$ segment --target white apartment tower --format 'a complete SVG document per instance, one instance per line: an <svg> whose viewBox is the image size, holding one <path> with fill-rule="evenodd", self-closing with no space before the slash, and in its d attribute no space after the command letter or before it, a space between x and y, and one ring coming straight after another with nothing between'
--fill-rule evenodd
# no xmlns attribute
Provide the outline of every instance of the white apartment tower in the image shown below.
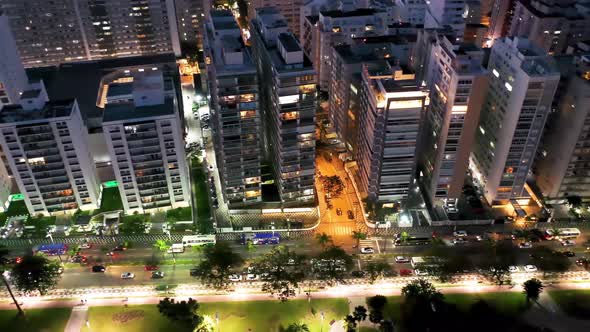
<svg viewBox="0 0 590 332"><path fill-rule="evenodd" d="M4 105L16 104L20 102L20 95L24 92L28 84L28 79L25 71L16 49L16 44L11 33L7 16L2 15L0 10L0 111Z"/></svg>
<svg viewBox="0 0 590 332"><path fill-rule="evenodd" d="M414 179L417 165L419 138L425 111L429 103L428 90L416 80L414 74L406 72L401 68L393 66L385 60L380 68L372 68L364 67L362 73L361 109L359 117L358 148L355 158L358 164L360 176L361 190L370 202L383 203L400 201L406 198Z"/></svg>
<svg viewBox="0 0 590 332"><path fill-rule="evenodd" d="M162 209L184 207L190 204L190 187L182 134L182 125L179 117L177 103L172 92L166 91L162 74L158 68L141 68L121 73L120 77L114 80L108 85L107 100L104 110L103 129L125 212L130 213L137 211L141 213Z"/></svg>
<svg viewBox="0 0 590 332"><path fill-rule="evenodd" d="M549 113L560 76L553 61L543 50L532 44L529 40L515 37L496 40L492 48L488 65L489 87L481 113L479 126L476 132L476 142L472 156L474 175L484 187L484 195L490 204L503 203L526 196L525 183L535 157L538 145Z"/></svg>
<svg viewBox="0 0 590 332"><path fill-rule="evenodd" d="M261 152L260 141L261 119L258 101L258 90L256 66L251 57L249 48L244 45L239 28L231 11L227 10L212 10L208 21L205 26L204 46L209 87L211 111L211 122L217 163L219 171L224 199L232 207L261 202Z"/></svg>
<svg viewBox="0 0 590 332"><path fill-rule="evenodd" d="M6 155L6 159L20 191L25 197L25 203L31 215L43 214L47 215L68 210L92 210L98 207L99 186L88 147L88 134L75 100L49 102L41 82L35 90L24 91L20 105L6 106L0 113L0 144Z"/></svg>
<svg viewBox="0 0 590 332"><path fill-rule="evenodd" d="M467 4L467 0L431 0L427 2L427 10L426 10L424 26L426 28L441 28L445 26L450 26L456 35L457 41L462 41L466 25L466 20L468 16L469 8Z"/></svg>
<svg viewBox="0 0 590 332"><path fill-rule="evenodd" d="M313 203L315 198L314 180L315 172L315 113L317 104L315 84L315 70L294 35L288 31L287 23L277 9L272 7L264 7L256 10L256 16L251 22L252 41L254 57L257 66L261 108L264 114L265 148L267 157L273 169L280 197L284 204L293 206Z"/></svg>
<svg viewBox="0 0 590 332"><path fill-rule="evenodd" d="M469 163L469 157L474 143L475 133L478 124L480 112L487 88L487 72L482 66L484 55L483 51L474 45L453 43L444 36L438 36L431 49L430 62L425 80L430 90L430 106L423 132L421 163L422 173L421 181L431 203L436 198L459 198L461 193Z"/></svg>

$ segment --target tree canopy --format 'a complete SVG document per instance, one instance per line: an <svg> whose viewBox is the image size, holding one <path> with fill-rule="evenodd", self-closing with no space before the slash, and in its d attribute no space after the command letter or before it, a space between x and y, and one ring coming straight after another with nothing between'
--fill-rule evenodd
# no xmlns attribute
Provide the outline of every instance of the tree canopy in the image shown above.
<svg viewBox="0 0 590 332"><path fill-rule="evenodd" d="M205 247L203 251L203 259L200 264L196 267L197 272L200 277L202 282L209 287L217 289L226 289L230 282L229 277L231 273L231 268L235 268L239 266L243 263L243 258L238 254L233 252L233 250L225 243L218 242L214 245Z"/></svg>
<svg viewBox="0 0 590 332"><path fill-rule="evenodd" d="M297 289L299 284L305 277L305 273L304 256L295 253L282 245L273 249L259 258L252 266L253 270L256 274L261 275L263 283L262 290L271 294L277 294L280 300L284 301L295 295L295 289Z"/></svg>
<svg viewBox="0 0 590 332"><path fill-rule="evenodd" d="M60 277L60 263L56 261L48 259L44 254L38 254L34 255L30 254L24 256L19 264L14 265L12 269L11 278L14 284L19 291L27 293L37 291L42 295L45 295L48 291L56 286Z"/></svg>
<svg viewBox="0 0 590 332"><path fill-rule="evenodd" d="M202 324L204 320L202 316L198 315L199 303L195 300L189 297L188 301L182 301L176 302L175 300L166 297L159 302L157 306L160 313L169 319L177 321L188 327L195 328Z"/></svg>

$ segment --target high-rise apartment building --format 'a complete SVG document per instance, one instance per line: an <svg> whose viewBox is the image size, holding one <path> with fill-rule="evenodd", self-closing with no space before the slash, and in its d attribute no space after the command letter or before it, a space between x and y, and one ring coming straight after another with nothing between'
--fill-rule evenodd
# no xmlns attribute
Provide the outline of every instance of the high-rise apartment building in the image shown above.
<svg viewBox="0 0 590 332"><path fill-rule="evenodd" d="M423 25L425 19L427 7L425 0L396 0L396 4L400 9L401 16L405 22L408 22L414 25Z"/></svg>
<svg viewBox="0 0 590 332"><path fill-rule="evenodd" d="M467 5L467 0L431 0L427 2L427 8L425 16L424 27L427 28L441 28L445 26L450 26L455 33L456 37L456 41L462 41L466 25L466 21L468 14L469 8Z"/></svg>
<svg viewBox="0 0 590 332"><path fill-rule="evenodd" d="M495 40L503 37L507 36L510 28L510 24L512 20L516 0L495 0L491 7L490 21L488 31L487 41L488 45L486 46L491 46Z"/></svg>
<svg viewBox="0 0 590 332"><path fill-rule="evenodd" d="M370 69L366 66L362 70L361 110L359 118L358 143L358 147L355 158L359 167L360 179L360 189L370 202L377 202L381 203L399 201L405 199L414 180L417 165L419 137L425 112L428 105L428 90L408 71L384 61L381 67Z"/></svg>
<svg viewBox="0 0 590 332"><path fill-rule="evenodd" d="M9 17L11 27L23 65L27 67L49 66L72 61L92 60L151 54L170 53L180 54L180 49L175 12L174 0L120 0L116 1L94 0L55 0L51 1L41 0L0 0L0 10Z"/></svg>
<svg viewBox="0 0 590 332"><path fill-rule="evenodd" d="M110 82L104 82L107 86L104 94L106 99L102 125L104 135L123 204L126 213L153 211L158 209L182 207L190 205L189 177L185 154L181 122L172 82L164 81L162 72L156 66L123 71L110 75Z"/></svg>
<svg viewBox="0 0 590 332"><path fill-rule="evenodd" d="M509 32L509 36L525 37L529 39L547 52L554 54L559 54L564 53L568 45L572 45L579 41L583 41L589 38L588 30L590 29L590 3L582 1L568 0L517 0L516 2Z"/></svg>
<svg viewBox="0 0 590 332"><path fill-rule="evenodd" d="M586 56L565 56L555 58L562 77L554 104L558 110L550 114L535 165L534 171L537 185L548 202L557 202L569 196L578 196L586 200L590 199L590 78L590 59Z"/></svg>
<svg viewBox="0 0 590 332"><path fill-rule="evenodd" d="M208 82L209 86L213 139L224 200L232 207L261 202L261 119L258 101L258 90L256 66L251 57L249 48L244 45L239 28L230 10L212 10L210 16L210 20L206 23L204 40Z"/></svg>
<svg viewBox="0 0 590 332"><path fill-rule="evenodd" d="M208 4L208 0L174 0L176 11L176 16L180 43L198 47L202 47L203 26L205 19L205 8Z"/></svg>
<svg viewBox="0 0 590 332"><path fill-rule="evenodd" d="M19 103L21 94L24 92L28 84L28 78L18 55L15 42L11 33L9 25L8 18L0 13L0 111L6 105L15 104Z"/></svg>
<svg viewBox="0 0 590 332"><path fill-rule="evenodd" d="M444 36L439 36L431 49L430 62L425 81L430 91L430 105L422 133L421 172L421 181L430 202L437 198L460 198L466 174L469 164L469 157L474 143L475 133L478 124L480 112L487 88L487 73L482 66L484 59L484 52L479 48L470 44L454 44Z"/></svg>
<svg viewBox="0 0 590 332"><path fill-rule="evenodd" d="M20 191L25 197L25 203L31 215L41 214L45 215L66 210L88 210L97 208L99 190L94 166L88 148L88 134L84 124L76 100L49 102L42 83L38 82L34 90L28 90L23 93L20 105L6 106L0 113L0 144L6 156L6 160Z"/></svg>
<svg viewBox="0 0 590 332"><path fill-rule="evenodd" d="M276 8L264 7L256 10L256 16L251 22L252 41L254 58L257 66L261 109L263 110L266 154L269 162L273 169L280 197L283 202L291 205L312 203L315 199L314 190L315 162L315 114L317 103L315 85L315 72L311 62L304 53L302 47L292 33L288 31L287 22Z"/></svg>
<svg viewBox="0 0 590 332"><path fill-rule="evenodd" d="M248 15L250 19L254 18L256 14L256 9L266 7L275 7L284 17L290 30L298 37L300 36L300 14L305 1L306 0L248 0Z"/></svg>
<svg viewBox="0 0 590 332"><path fill-rule="evenodd" d="M558 84L560 75L552 59L541 49L528 40L516 37L495 40L488 63L489 77L489 87L480 117L480 123L476 132L476 142L472 156L474 175L484 187L484 196L490 204L505 203L512 199L527 197L525 183L535 157L539 141L548 115L551 110L552 101Z"/></svg>
<svg viewBox="0 0 590 332"><path fill-rule="evenodd" d="M307 17L304 26L302 41L303 47L307 55L313 62L314 68L318 73L318 84L321 89L327 90L330 78L331 62L330 58L332 46L340 44L350 44L355 37L374 36L386 34L387 30L387 12L373 9L362 8L347 12L339 10L329 11L321 11L318 17L313 16Z"/></svg>

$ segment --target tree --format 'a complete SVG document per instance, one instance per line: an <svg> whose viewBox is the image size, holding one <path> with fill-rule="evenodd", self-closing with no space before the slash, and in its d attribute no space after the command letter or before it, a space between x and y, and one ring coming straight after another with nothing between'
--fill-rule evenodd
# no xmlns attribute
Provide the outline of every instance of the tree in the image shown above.
<svg viewBox="0 0 590 332"><path fill-rule="evenodd" d="M454 249L444 246L435 246L430 256L437 257L437 264L430 264L424 267L419 267L427 271L429 275L438 277L439 281L443 283L454 282L458 274L473 269L473 264L467 255L457 253Z"/></svg>
<svg viewBox="0 0 590 332"><path fill-rule="evenodd" d="M242 257L238 254L233 252L231 248L225 243L218 242L214 245L205 247L203 253L204 258L196 268L198 274L205 285L217 289L225 289L229 284L229 276L231 273L231 267L235 268L243 263Z"/></svg>
<svg viewBox="0 0 590 332"><path fill-rule="evenodd" d="M18 311L18 314L22 316L24 312L15 297L13 293L9 283L4 274L7 268L8 263L8 259L9 249L2 245L0 245L0 276L8 292L16 306Z"/></svg>
<svg viewBox="0 0 590 332"><path fill-rule="evenodd" d="M319 234L318 235L317 233L315 237L317 241L322 247L325 250L328 245L328 244L333 243L332 237L324 232Z"/></svg>
<svg viewBox="0 0 590 332"><path fill-rule="evenodd" d="M488 247L483 251L484 261L481 267L481 274L487 279L499 286L510 283L511 282L509 266L515 265L516 261L515 253L516 251L511 242L503 241L490 241Z"/></svg>
<svg viewBox="0 0 590 332"><path fill-rule="evenodd" d="M334 176L323 176L320 178L323 185L324 189L330 196L330 197L335 198L339 197L342 193L344 189L344 184L340 177L336 175L332 175Z"/></svg>
<svg viewBox="0 0 590 332"><path fill-rule="evenodd" d="M158 303L157 307L160 313L171 320L177 321L188 327L195 328L202 324L204 320L202 316L198 315L199 303L195 300L189 297L188 301L184 301L177 302L173 299L166 297Z"/></svg>
<svg viewBox="0 0 590 332"><path fill-rule="evenodd" d="M360 243L360 240L364 240L367 238L367 234L363 232L359 231L353 231L352 234L352 238L356 240L357 244L355 245L358 247Z"/></svg>
<svg viewBox="0 0 590 332"><path fill-rule="evenodd" d="M295 253L284 246L279 246L274 248L268 253L259 258L252 266L255 273L259 275L264 274L262 290L271 294L277 294L281 301L285 301L295 295L295 289L299 288L299 283L303 280L305 275L304 256Z"/></svg>
<svg viewBox="0 0 590 332"><path fill-rule="evenodd" d="M438 313L444 306L443 296L432 284L427 281L422 279L418 279L411 282L402 288L402 293L403 299L401 317L402 321L404 321L404 325L412 327L411 331L426 331L430 330L437 325L436 319ZM441 332L445 329L439 329Z"/></svg>
<svg viewBox="0 0 590 332"><path fill-rule="evenodd" d="M422 298L432 301L438 299L442 299L443 295L435 288L433 284L423 279L418 279L412 281L402 288L401 293L405 298Z"/></svg>
<svg viewBox="0 0 590 332"><path fill-rule="evenodd" d="M582 198L579 196L573 195L571 196L566 196L566 199L569 205L574 208L578 207L582 205Z"/></svg>
<svg viewBox="0 0 590 332"><path fill-rule="evenodd" d="M41 295L45 295L49 289L54 288L59 280L60 274L60 266L59 262L53 261L41 254L32 255L30 254L23 257L20 263L15 265L12 269L11 277L17 289L23 292L29 292L38 291Z"/></svg>
<svg viewBox="0 0 590 332"><path fill-rule="evenodd" d="M350 315L347 315L344 319L344 325L346 329L347 332L353 332L355 331L357 326L357 322L354 316Z"/></svg>
<svg viewBox="0 0 590 332"><path fill-rule="evenodd" d="M80 250L80 246L78 245L73 245L68 248L68 256L72 257L77 255L78 254Z"/></svg>
<svg viewBox="0 0 590 332"><path fill-rule="evenodd" d="M292 323L283 331L286 332L310 332L310 330L308 326L304 323Z"/></svg>
<svg viewBox="0 0 590 332"><path fill-rule="evenodd" d="M544 246L539 246L532 249L531 257L531 261L534 265L545 273L560 272L565 272L570 268L571 262L567 257L560 252L556 251Z"/></svg>
<svg viewBox="0 0 590 332"><path fill-rule="evenodd" d="M331 285L336 282L340 282L344 283L344 278L346 271L352 267L353 262L351 256L346 253L343 249L337 246L331 246L317 256L312 265L312 269L316 274L319 279L324 281Z"/></svg>
<svg viewBox="0 0 590 332"><path fill-rule="evenodd" d="M370 284L372 284L379 278L384 276L384 274L391 271L391 269L390 265L385 262L378 262L370 261L366 266L365 270L367 273L367 278Z"/></svg>
<svg viewBox="0 0 590 332"><path fill-rule="evenodd" d="M533 278L528 280L523 283L523 291L526 296L528 303L531 299L532 300L536 302L538 299L544 287L542 283L539 279L535 278Z"/></svg>
<svg viewBox="0 0 590 332"><path fill-rule="evenodd" d="M366 300L367 305L369 310L372 311L383 311L387 303L387 299L385 296L381 295L374 295L376 296L368 297Z"/></svg>
<svg viewBox="0 0 590 332"><path fill-rule="evenodd" d="M156 241L153 246L155 248L164 255L170 248L171 246L168 240L157 240Z"/></svg>
<svg viewBox="0 0 590 332"><path fill-rule="evenodd" d="M356 321L360 322L366 320L367 316L367 309L363 306L356 306L352 314Z"/></svg>
<svg viewBox="0 0 590 332"><path fill-rule="evenodd" d="M388 320L382 320L379 326L379 331L382 332L394 332L394 323Z"/></svg>

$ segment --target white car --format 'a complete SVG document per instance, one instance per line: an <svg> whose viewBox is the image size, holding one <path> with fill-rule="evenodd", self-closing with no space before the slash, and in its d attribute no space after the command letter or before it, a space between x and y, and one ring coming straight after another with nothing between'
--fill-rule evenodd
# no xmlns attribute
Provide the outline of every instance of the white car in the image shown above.
<svg viewBox="0 0 590 332"><path fill-rule="evenodd" d="M569 246L575 246L576 244L576 242L572 240L564 240L561 242L562 246L568 247Z"/></svg>
<svg viewBox="0 0 590 332"><path fill-rule="evenodd" d="M252 273L248 274L247 273L246 280L251 281L258 280L259 278L260 277L256 274L250 274Z"/></svg>
<svg viewBox="0 0 590 332"><path fill-rule="evenodd" d="M475 238L476 241L482 241L483 239L484 238L480 235L476 235Z"/></svg>
<svg viewBox="0 0 590 332"><path fill-rule="evenodd" d="M398 263L409 263L410 261L411 260L407 257L401 256L396 256L395 258L395 262Z"/></svg>
<svg viewBox="0 0 590 332"><path fill-rule="evenodd" d="M457 238L453 239L452 243L456 245L459 244L463 244L467 243L467 240L464 238L458 237L460 238Z"/></svg>
<svg viewBox="0 0 590 332"><path fill-rule="evenodd" d="M453 234L454 237L466 237L468 235L466 231L462 230L457 230L459 231L454 231Z"/></svg>
<svg viewBox="0 0 590 332"><path fill-rule="evenodd" d="M371 247L364 247L360 249L360 252L364 254L374 254L374 249Z"/></svg>
<svg viewBox="0 0 590 332"><path fill-rule="evenodd" d="M427 276L429 275L427 271L422 270L418 269L415 269L414 271L417 276Z"/></svg>
<svg viewBox="0 0 590 332"><path fill-rule="evenodd" d="M509 272L514 273L519 272L519 268L516 266L509 266L508 268Z"/></svg>
<svg viewBox="0 0 590 332"><path fill-rule="evenodd" d="M532 248L532 243L530 242L523 242L519 243L519 248L524 249L528 249Z"/></svg>
<svg viewBox="0 0 590 332"><path fill-rule="evenodd" d="M79 245L80 250L81 249L90 249L92 246L93 245L87 242L85 242Z"/></svg>
<svg viewBox="0 0 590 332"><path fill-rule="evenodd" d="M134 273L128 272L126 272L121 274L121 279L133 279L135 277Z"/></svg>
<svg viewBox="0 0 590 332"><path fill-rule="evenodd" d="M528 272L534 272L538 271L537 267L533 265L525 265L524 268L525 271Z"/></svg>
<svg viewBox="0 0 590 332"><path fill-rule="evenodd" d="M234 282L238 282L242 280L242 276L238 274L232 274L229 276L229 280Z"/></svg>

